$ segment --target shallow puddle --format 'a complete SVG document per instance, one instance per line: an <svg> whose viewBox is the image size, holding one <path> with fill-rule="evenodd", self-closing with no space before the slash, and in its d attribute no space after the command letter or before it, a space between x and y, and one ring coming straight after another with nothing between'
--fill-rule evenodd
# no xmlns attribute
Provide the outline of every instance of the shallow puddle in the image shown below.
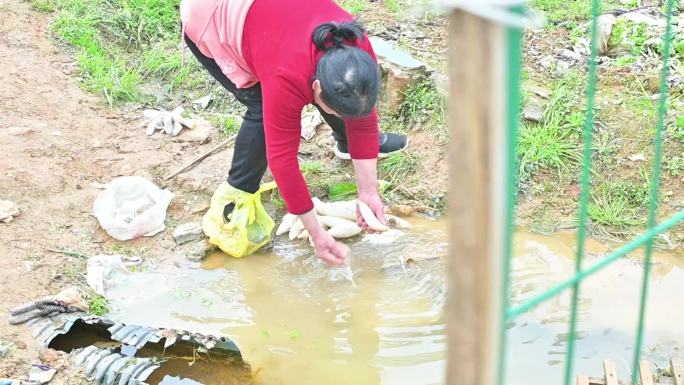
<svg viewBox="0 0 684 385"><path fill-rule="evenodd" d="M274 252L236 259L217 254L208 257L201 269L181 261L164 265L153 271L123 275L111 293L114 318L120 321L157 327L169 327L229 337L235 341L255 373L255 383L267 385L298 385L302 384L415 385L442 384L445 363L445 326L441 314L445 293L440 258L428 258L443 253L446 236L444 223L415 218L414 228L402 235L393 232L361 238L352 244L351 269L329 269L311 255L310 247L278 240ZM580 336L577 346L577 368L586 374L599 375L603 358L610 358L617 362L622 376L627 375L626 364L631 361L641 276L640 262L625 258L587 281L582 288ZM563 295L516 319L509 332L508 384L525 385L559 383L562 374L570 295ZM684 341L684 300L680 294L684 289L684 258L659 254L653 269L645 349L647 357L663 365ZM522 231L517 234L512 287L514 303L526 299L572 274L574 238L569 234L546 237ZM592 241L588 248L593 253L608 251L608 246ZM406 256L416 260L405 262Z"/></svg>

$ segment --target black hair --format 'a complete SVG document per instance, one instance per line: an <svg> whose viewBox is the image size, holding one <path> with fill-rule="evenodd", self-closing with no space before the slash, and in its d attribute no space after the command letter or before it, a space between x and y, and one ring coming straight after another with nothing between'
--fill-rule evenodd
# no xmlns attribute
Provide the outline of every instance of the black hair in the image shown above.
<svg viewBox="0 0 684 385"><path fill-rule="evenodd" d="M338 23L330 22L319 25L314 31L312 37L313 42L318 50L325 51L316 66L315 78L320 81L322 92L322 98L326 104L342 117L361 117L369 115L376 103L379 89L379 74L377 64L367 52L355 46L344 43L354 44L358 40L365 40L364 29L357 22L348 22Z"/></svg>

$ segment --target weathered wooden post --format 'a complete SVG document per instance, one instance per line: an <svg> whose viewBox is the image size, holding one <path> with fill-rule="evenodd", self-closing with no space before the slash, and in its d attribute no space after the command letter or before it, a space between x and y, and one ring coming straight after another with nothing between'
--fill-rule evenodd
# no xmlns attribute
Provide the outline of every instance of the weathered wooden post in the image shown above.
<svg viewBox="0 0 684 385"><path fill-rule="evenodd" d="M505 214L507 130L505 126L506 100L506 26L466 11L462 7L451 12L449 19L449 125L450 129L449 158L449 226L450 248L447 269L449 288L446 310L448 329L448 346L447 385L493 385L496 381L502 314L501 287Z"/></svg>

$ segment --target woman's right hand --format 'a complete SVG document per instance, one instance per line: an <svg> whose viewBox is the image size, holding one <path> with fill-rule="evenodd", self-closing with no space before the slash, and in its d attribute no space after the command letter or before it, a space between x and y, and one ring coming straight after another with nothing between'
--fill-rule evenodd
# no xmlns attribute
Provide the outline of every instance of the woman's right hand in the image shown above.
<svg viewBox="0 0 684 385"><path fill-rule="evenodd" d="M299 216L310 236L314 245L316 255L329 265L334 266L343 264L346 260L348 252L348 247L342 243L336 242L332 236L326 232L318 221L313 210Z"/></svg>
<svg viewBox="0 0 684 385"><path fill-rule="evenodd" d="M338 266L346 262L348 251L348 247L345 245L336 241L331 235L324 231L319 234L319 235L312 237L313 245L314 243L315 253L318 257L329 265L334 266Z"/></svg>

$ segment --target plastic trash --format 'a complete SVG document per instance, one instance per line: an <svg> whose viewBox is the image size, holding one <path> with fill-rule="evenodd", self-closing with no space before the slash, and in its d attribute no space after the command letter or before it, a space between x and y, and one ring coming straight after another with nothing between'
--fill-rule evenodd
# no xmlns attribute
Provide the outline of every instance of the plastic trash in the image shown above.
<svg viewBox="0 0 684 385"><path fill-rule="evenodd" d="M113 277L117 274L129 274L130 272L124 263L124 257L120 255L97 255L89 258L87 262L86 275L86 281L90 287L94 291L98 294L106 297L106 290L112 286Z"/></svg>
<svg viewBox="0 0 684 385"><path fill-rule="evenodd" d="M114 179L104 191L100 192L94 203L93 212L103 229L111 236L119 240L129 240L144 236L153 236L165 229L166 211L174 195L168 190L162 190L151 182L141 177L129 176Z"/></svg>
<svg viewBox="0 0 684 385"><path fill-rule="evenodd" d="M45 365L33 364L29 372L29 381L33 383L40 384L45 384L51 381L57 372L56 369Z"/></svg>
<svg viewBox="0 0 684 385"><path fill-rule="evenodd" d="M273 220L266 211L261 201L261 194L276 187L274 182L263 184L257 192L253 194L242 191L230 186L227 182L223 182L212 196L210 208L203 217L202 226L205 233L209 238L209 243L216 245L227 254L234 257L242 257L254 253L266 244L270 242L275 224ZM232 202L235 206L227 223L224 218L224 207Z"/></svg>

